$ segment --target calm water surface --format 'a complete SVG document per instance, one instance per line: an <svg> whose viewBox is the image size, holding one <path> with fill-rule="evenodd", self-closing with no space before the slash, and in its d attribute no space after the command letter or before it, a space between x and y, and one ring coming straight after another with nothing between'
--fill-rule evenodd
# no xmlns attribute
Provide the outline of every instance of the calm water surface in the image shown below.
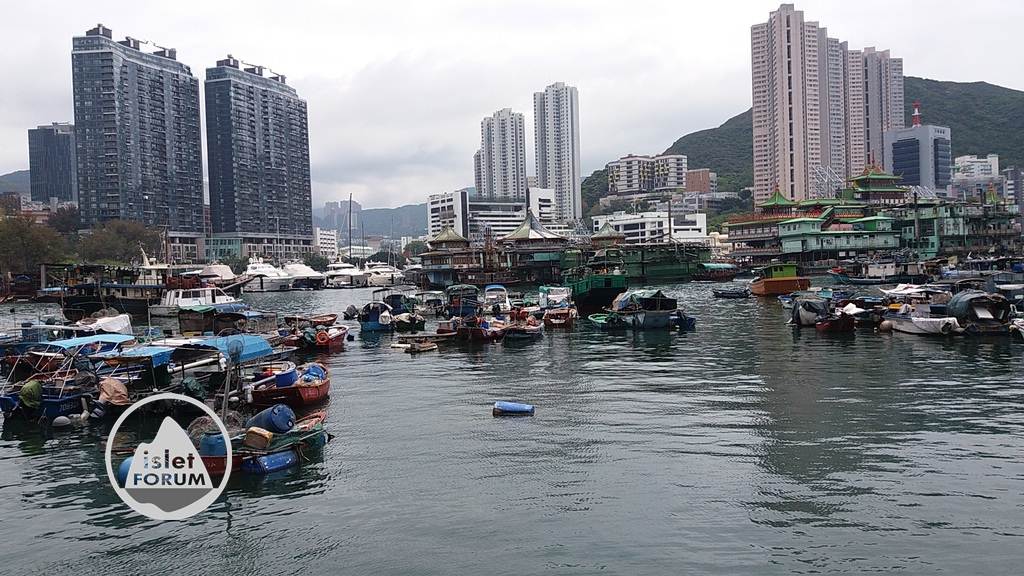
<svg viewBox="0 0 1024 576"><path fill-rule="evenodd" d="M46 437L32 429L6 429L0 449L0 573L101 575L144 571L149 574L750 574L902 572L910 574L1020 574L1024 534L1024 346L1005 340L940 339L864 333L837 338L785 327L782 307L771 301L714 300L707 284L668 287L699 321L696 334L605 334L582 328L571 334L548 333L541 342L446 349L414 357L389 348L391 337L360 337L327 360L334 372L328 430L335 436L320 461L264 479L233 478L228 491L211 509L185 522L159 523L135 515L115 497L102 465L103 430L73 430ZM336 311L370 298L366 290L249 295L257 307L294 312ZM489 405L498 399L527 400L539 407L533 419L492 419Z"/></svg>

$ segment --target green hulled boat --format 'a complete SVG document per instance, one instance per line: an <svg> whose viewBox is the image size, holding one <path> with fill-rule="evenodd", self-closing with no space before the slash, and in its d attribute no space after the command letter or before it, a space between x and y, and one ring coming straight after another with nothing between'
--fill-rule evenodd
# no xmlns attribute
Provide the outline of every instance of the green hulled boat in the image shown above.
<svg viewBox="0 0 1024 576"><path fill-rule="evenodd" d="M625 291L627 287L627 281L620 250L615 247L597 251L585 266L573 268L564 273L565 285L571 289L573 302L581 314L599 312L609 306L617 295Z"/></svg>

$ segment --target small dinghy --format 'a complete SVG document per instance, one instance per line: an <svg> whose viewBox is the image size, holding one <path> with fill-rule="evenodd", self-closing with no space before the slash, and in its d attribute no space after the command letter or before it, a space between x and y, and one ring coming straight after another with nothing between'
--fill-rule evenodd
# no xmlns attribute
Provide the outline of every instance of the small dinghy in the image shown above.
<svg viewBox="0 0 1024 576"><path fill-rule="evenodd" d="M438 349L438 345L434 342L427 340L423 341L418 341L409 343L406 348L405 351L411 354L416 354L436 350Z"/></svg>
<svg viewBox="0 0 1024 576"><path fill-rule="evenodd" d="M492 415L496 417L505 416L533 416L535 412L534 405L522 403L503 401L496 401L492 410Z"/></svg>
<svg viewBox="0 0 1024 576"><path fill-rule="evenodd" d="M744 299L751 296L751 291L745 287L743 288L723 288L713 289L713 294L715 298L734 299Z"/></svg>
<svg viewBox="0 0 1024 576"><path fill-rule="evenodd" d="M275 404L284 404L293 408L300 408L317 404L323 401L329 396L330 386L330 377L326 367L317 363L310 363L297 368L291 362L280 362L264 366L264 370L257 372L257 380L252 391L252 403L258 406L271 406ZM279 372L272 373L276 366Z"/></svg>

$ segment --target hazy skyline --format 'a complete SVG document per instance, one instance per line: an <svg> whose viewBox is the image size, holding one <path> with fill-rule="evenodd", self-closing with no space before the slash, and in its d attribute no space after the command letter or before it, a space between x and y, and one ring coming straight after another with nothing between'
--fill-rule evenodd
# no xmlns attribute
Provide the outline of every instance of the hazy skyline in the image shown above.
<svg viewBox="0 0 1024 576"><path fill-rule="evenodd" d="M284 75L308 102L314 206L353 194L366 208L424 202L426 195L473 185L473 154L479 145L479 121L505 106L526 114L528 173L533 174L532 93L560 80L579 89L583 175L626 153L660 153L682 134L716 126L750 107L750 25L765 20L780 2L754 1L707 4L518 1L485 3L454 1L368 5L364 3L289 3L285 12L272 2L180 2L161 4L117 2L5 4L1 28L10 48L0 54L4 80L0 90L0 174L28 167L27 129L40 124L73 121L70 62L71 39L100 22L112 29L116 41L128 35L178 49L178 56L202 82L206 69L229 53L244 61L265 65ZM1024 4L983 1L970 4L947 2L828 1L796 2L796 7L857 49L873 45L903 59L905 75L956 81L982 81L1024 90L1024 76L1012 60L1019 51L1013 23L1024 21Z"/></svg>

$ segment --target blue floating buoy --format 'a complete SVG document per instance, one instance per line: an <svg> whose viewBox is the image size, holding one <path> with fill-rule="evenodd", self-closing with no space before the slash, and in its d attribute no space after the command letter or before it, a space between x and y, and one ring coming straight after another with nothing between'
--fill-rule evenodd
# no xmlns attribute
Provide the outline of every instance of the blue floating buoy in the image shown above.
<svg viewBox="0 0 1024 576"><path fill-rule="evenodd" d="M124 487L133 461L133 456L130 456L121 462L118 468L116 476L118 482L121 487Z"/></svg>
<svg viewBox="0 0 1024 576"><path fill-rule="evenodd" d="M534 405L522 403L502 401L496 401L492 410L492 415L496 417L501 416L533 416L535 412Z"/></svg>

